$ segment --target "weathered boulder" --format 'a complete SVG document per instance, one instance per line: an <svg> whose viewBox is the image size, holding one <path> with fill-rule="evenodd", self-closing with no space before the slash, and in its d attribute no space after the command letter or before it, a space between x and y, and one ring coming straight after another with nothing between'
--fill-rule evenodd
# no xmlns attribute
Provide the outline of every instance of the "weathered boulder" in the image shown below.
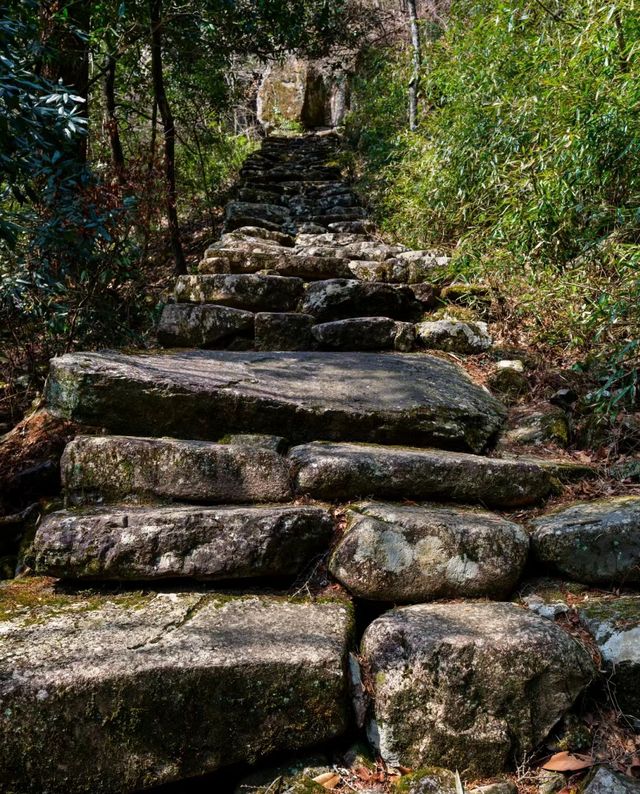
<svg viewBox="0 0 640 794"><path fill-rule="evenodd" d="M578 502L568 507L553 511L531 522L533 549L539 560L577 581L588 583L640 583L640 497L617 497L592 502Z"/></svg>
<svg viewBox="0 0 640 794"><path fill-rule="evenodd" d="M616 773L605 767L600 767L584 789L584 794L640 794L640 783L626 776Z"/></svg>
<svg viewBox="0 0 640 794"><path fill-rule="evenodd" d="M411 350L412 344L415 337L412 324L399 322L386 317L358 317L319 324L312 327L312 333L318 348L325 350L362 351L373 350L392 350L396 349L405 352Z"/></svg>
<svg viewBox="0 0 640 794"><path fill-rule="evenodd" d="M190 351L162 355L106 353L74 353L52 360L47 392L51 408L82 423L104 427L112 432L136 435L169 435L179 437L213 439L238 431L282 435L296 442L325 438L447 446L479 451L492 442L504 419L504 407L469 379L461 368L431 356L363 353L247 353Z"/></svg>
<svg viewBox="0 0 640 794"><path fill-rule="evenodd" d="M488 512L463 508L377 503L356 504L349 512L347 530L333 554L329 566L331 573L355 596L367 599L395 602L417 602L440 598L479 597L483 596L498 597L507 595L516 584L526 561L529 548L529 538L520 526Z"/></svg>
<svg viewBox="0 0 640 794"><path fill-rule="evenodd" d="M413 320L420 314L420 306L409 287L378 283L368 283L353 279L331 279L324 281L319 281L308 284L302 306L304 312L313 315L321 323L353 317L385 317L401 320Z"/></svg>
<svg viewBox="0 0 640 794"><path fill-rule="evenodd" d="M258 350L292 351L303 350L312 350L316 347L312 332L312 327L315 321L313 317L309 315L296 313L257 313L255 320L255 343Z"/></svg>
<svg viewBox="0 0 640 794"><path fill-rule="evenodd" d="M138 580L188 577L197 579L218 580L295 575L328 546L333 530L333 523L329 512L317 507L253 507L205 508L188 506L155 508L151 507L61 511L47 516L39 526L33 544L33 567L40 574L70 579Z"/></svg>
<svg viewBox="0 0 640 794"><path fill-rule="evenodd" d="M337 604L293 603L271 597L235 597L192 593L133 594L75 597L52 594L49 599L28 594L7 606L4 587L0 589L4 617L0 638L0 777L5 792L65 794L119 794L207 773L229 764L256 760L275 751L299 749L329 740L346 730L348 715L344 668L352 621L347 607Z"/></svg>
<svg viewBox="0 0 640 794"><path fill-rule="evenodd" d="M440 450L377 446L361 444L339 444L317 442L292 448L290 454L297 491L319 499L347 501L368 496L416 501L433 499L480 503L500 507L511 507L533 504L546 498L554 488L553 478L540 466L518 460L497 459L462 453L444 452Z"/></svg>
<svg viewBox="0 0 640 794"><path fill-rule="evenodd" d="M607 680L615 698L616 705L628 715L640 720L640 596L628 596L613 599L593 598L583 602L579 609L580 618L595 638L607 673Z"/></svg>
<svg viewBox="0 0 640 794"><path fill-rule="evenodd" d="M66 446L61 463L63 485L72 501L79 503L100 499L111 500L131 495L214 503L287 501L291 496L289 469L285 458L266 448L164 438L149 438L118 436L80 436Z"/></svg>
<svg viewBox="0 0 640 794"><path fill-rule="evenodd" d="M304 293L304 284L302 279L254 274L218 274L216 275L194 275L180 276L176 283L175 296L178 303L195 303L216 304L254 311L280 311L285 312L295 310Z"/></svg>
<svg viewBox="0 0 640 794"><path fill-rule="evenodd" d="M539 745L595 674L589 654L558 626L509 603L465 602L445 604L424 604L392 610L373 622L365 632L361 650L374 687L373 712L368 732L386 762L415 768L437 763L459 770L462 775L479 776L496 774Z"/></svg>
<svg viewBox="0 0 640 794"><path fill-rule="evenodd" d="M165 304L158 326L157 335L160 344L167 347L193 347L206 348L222 345L240 335L253 337L254 323L254 314L250 312L225 306L206 304L194 305L182 304Z"/></svg>
<svg viewBox="0 0 640 794"><path fill-rule="evenodd" d="M444 319L433 321L421 322L416 325L416 332L418 340L428 349L436 349L459 354L475 354L484 352L489 349L492 343L492 339L488 332L486 323L480 322L465 322L449 319Z"/></svg>

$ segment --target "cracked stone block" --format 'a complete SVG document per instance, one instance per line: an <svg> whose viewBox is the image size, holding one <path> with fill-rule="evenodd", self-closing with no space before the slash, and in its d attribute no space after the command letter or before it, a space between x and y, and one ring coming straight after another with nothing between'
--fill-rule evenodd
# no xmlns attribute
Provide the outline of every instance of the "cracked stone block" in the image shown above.
<svg viewBox="0 0 640 794"><path fill-rule="evenodd" d="M297 751L339 737L348 726L348 696L344 673L353 621L348 607L335 603L290 602L276 597L239 597L193 593L123 594L71 596L43 591L34 599L33 583L0 585L0 604L4 618L0 633L0 777L4 790L32 794L120 794L206 774L233 763L254 762L277 751Z"/></svg>

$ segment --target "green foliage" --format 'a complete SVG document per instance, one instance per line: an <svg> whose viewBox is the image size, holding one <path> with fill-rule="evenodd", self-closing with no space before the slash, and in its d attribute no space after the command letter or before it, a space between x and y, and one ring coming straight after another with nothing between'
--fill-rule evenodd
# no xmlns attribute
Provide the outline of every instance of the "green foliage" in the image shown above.
<svg viewBox="0 0 640 794"><path fill-rule="evenodd" d="M453 271L460 277L493 279L515 296L515 311L537 340L571 348L587 361L598 355L608 372L599 396L619 406L637 399L640 282L637 267L640 237L640 72L637 43L640 38L640 10L634 0L573 0L541 4L533 0L456 0L447 31L425 43L422 118L416 134L406 132L407 54L389 52L373 59L356 89L358 107L350 127L363 159L363 182L372 194L385 230L416 246L446 246L454 252ZM363 131L370 118L374 118L374 136ZM383 98L378 94L383 85L390 86Z"/></svg>

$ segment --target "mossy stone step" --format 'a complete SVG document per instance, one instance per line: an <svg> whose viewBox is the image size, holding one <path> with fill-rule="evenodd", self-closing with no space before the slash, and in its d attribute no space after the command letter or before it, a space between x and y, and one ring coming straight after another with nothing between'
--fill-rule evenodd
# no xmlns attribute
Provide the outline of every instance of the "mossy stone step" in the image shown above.
<svg viewBox="0 0 640 794"><path fill-rule="evenodd" d="M495 439L505 419L505 407L474 383L459 366L429 355L403 354L292 352L287 353L187 351L167 354L73 353L52 360L46 396L50 409L79 422L124 434L209 439L218 439L232 432L264 433L286 437L294 444L318 439L457 448L480 452Z"/></svg>
<svg viewBox="0 0 640 794"><path fill-rule="evenodd" d="M203 441L117 436L79 436L67 445L61 460L62 481L69 499L76 504L106 500L111 501L132 495L204 503L280 502L289 500L292 495L288 465L279 453L260 446L240 444L220 444Z"/></svg>
<svg viewBox="0 0 640 794"><path fill-rule="evenodd" d="M345 659L351 640L351 609L338 603L295 602L273 597L234 597L197 593L178 593L72 596L36 591L33 582L0 586L0 609L4 618L0 635L0 775L3 791L25 794L120 794L208 773L234 763L257 760L276 751L293 751L328 741L345 732L348 722L348 697L344 673Z"/></svg>
<svg viewBox="0 0 640 794"><path fill-rule="evenodd" d="M304 506L216 507L173 506L169 507L122 507L58 511L47 516L38 527L33 546L33 568L38 574L78 580L145 581L172 578L187 578L212 581L269 577L292 577L302 572L312 559L327 550L333 531L333 521L330 514L320 507Z"/></svg>
<svg viewBox="0 0 640 794"><path fill-rule="evenodd" d="M185 275L178 278L175 289L175 297L178 303L201 303L225 305L234 308L255 311L278 311L285 312L295 310L301 302L304 292L304 282L298 278L292 278L275 275L239 274L229 275L219 274L217 275Z"/></svg>
<svg viewBox="0 0 640 794"><path fill-rule="evenodd" d="M299 493L320 499L347 501L369 497L414 500L445 500L483 504L496 507L521 507L541 502L554 491L556 484L549 472L535 464L514 459L499 459L470 454L432 449L422 449L359 444L315 443L293 447L290 453L294 474L294 486Z"/></svg>

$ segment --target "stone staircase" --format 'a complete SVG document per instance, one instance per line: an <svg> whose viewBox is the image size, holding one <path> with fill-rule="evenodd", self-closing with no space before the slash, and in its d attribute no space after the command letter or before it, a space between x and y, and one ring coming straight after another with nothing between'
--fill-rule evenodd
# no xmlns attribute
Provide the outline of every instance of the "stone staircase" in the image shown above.
<svg viewBox="0 0 640 794"><path fill-rule="evenodd" d="M539 505L558 489L557 470L542 461L489 457L506 417L503 406L453 362L420 351L420 324L434 297L426 281L438 257L381 243L336 164L338 140L333 134L268 139L244 167L236 198L228 207L225 235L207 251L197 274L181 277L159 323L158 338L165 347L207 348L137 353L74 353L52 360L47 396L50 409L94 430L72 440L61 459L66 508L46 515L37 530L28 561L36 575L64 580L55 587L43 579L17 581L0 598L0 780L5 792L133 792L316 746L358 733L388 765L415 768L446 765L469 777L497 775L539 746L596 674L589 653L553 622L509 601L528 566L536 565L523 522L487 511ZM294 578L305 580L326 556L335 582L321 597L286 595ZM402 603L367 625L358 654L360 604L377 602L381 610Z"/></svg>

